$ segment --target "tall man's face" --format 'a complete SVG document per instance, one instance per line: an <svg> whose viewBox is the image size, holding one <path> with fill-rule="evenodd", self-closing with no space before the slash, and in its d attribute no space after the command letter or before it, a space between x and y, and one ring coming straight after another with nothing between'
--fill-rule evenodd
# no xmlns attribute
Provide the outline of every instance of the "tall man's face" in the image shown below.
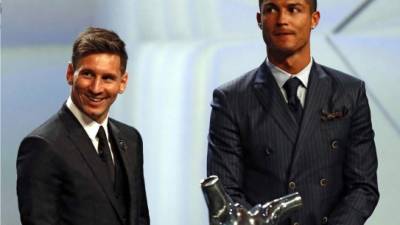
<svg viewBox="0 0 400 225"><path fill-rule="evenodd" d="M296 53L300 53L305 50L310 48L310 35L311 29L315 27L318 24L320 16L318 11L312 12L310 4L307 0L264 0L260 9L260 13L257 13L257 20L263 33L264 40L267 46L268 52L287 55L291 55Z"/></svg>
<svg viewBox="0 0 400 225"><path fill-rule="evenodd" d="M127 73L122 74L120 57L115 54L101 53L91 54L80 59L75 68L69 63L66 76L68 82L71 86L71 98L75 105L84 113L92 119L99 123L103 122L106 117L111 106L119 94L123 92L127 84L128 77Z"/></svg>

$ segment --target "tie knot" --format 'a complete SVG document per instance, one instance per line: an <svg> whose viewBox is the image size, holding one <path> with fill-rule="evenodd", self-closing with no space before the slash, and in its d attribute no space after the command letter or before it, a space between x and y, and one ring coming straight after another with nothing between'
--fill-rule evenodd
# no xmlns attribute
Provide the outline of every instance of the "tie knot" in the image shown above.
<svg viewBox="0 0 400 225"><path fill-rule="evenodd" d="M284 90L285 89L287 96L289 99L296 96L297 98L297 90L300 85L302 85L302 83L297 77L293 77L293 78L288 79L283 86Z"/></svg>
<svg viewBox="0 0 400 225"><path fill-rule="evenodd" d="M107 140L107 138L104 127L102 126L100 126L98 132L96 136L97 138L98 136L99 140Z"/></svg>

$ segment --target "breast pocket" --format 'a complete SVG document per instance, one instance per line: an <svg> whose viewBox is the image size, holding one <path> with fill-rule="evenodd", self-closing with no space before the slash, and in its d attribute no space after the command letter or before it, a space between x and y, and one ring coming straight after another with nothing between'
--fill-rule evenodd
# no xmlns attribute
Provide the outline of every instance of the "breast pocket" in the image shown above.
<svg viewBox="0 0 400 225"><path fill-rule="evenodd" d="M321 120L321 126L320 124L321 130L321 132L325 132L331 135L332 136L343 136L345 137L349 135L350 128L351 122L348 116L331 120L326 120L328 121Z"/></svg>

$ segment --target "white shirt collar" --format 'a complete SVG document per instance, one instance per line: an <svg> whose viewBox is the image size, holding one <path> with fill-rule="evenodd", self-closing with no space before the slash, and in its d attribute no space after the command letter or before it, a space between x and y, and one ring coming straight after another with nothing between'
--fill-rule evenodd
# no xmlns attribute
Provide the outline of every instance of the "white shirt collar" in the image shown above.
<svg viewBox="0 0 400 225"><path fill-rule="evenodd" d="M96 140L96 136L99 128L101 126L103 126L107 137L107 139L109 139L108 128L107 130L108 120L108 114L105 120L100 124L93 120L81 111L74 103L71 98L71 96L69 96L68 101L67 99L66 105L77 119L84 129L88 135L91 140Z"/></svg>
<svg viewBox="0 0 400 225"><path fill-rule="evenodd" d="M272 73L280 89L281 88L282 88L286 81L292 77L296 77L300 79L305 88L307 88L310 73L313 62L313 60L310 60L309 64L298 73L296 74L291 74L285 71L271 63L267 57L266 62L267 66L268 66Z"/></svg>

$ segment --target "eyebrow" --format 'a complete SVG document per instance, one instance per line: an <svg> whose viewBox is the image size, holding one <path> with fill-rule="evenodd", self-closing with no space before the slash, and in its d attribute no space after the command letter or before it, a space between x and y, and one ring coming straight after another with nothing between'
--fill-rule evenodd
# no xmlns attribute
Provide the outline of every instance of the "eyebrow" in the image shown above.
<svg viewBox="0 0 400 225"><path fill-rule="evenodd" d="M94 73L94 70L93 70L89 68L82 68L82 70L81 68L79 72L82 73L86 72L93 73Z"/></svg>
<svg viewBox="0 0 400 225"><path fill-rule="evenodd" d="M296 2L291 2L287 3L285 7L294 7L294 6L298 7L305 8L305 5L300 2L298 2L294 1ZM261 6L261 10L265 8L264 7L270 6L275 7L279 7L276 3L272 2L264 2Z"/></svg>
<svg viewBox="0 0 400 225"><path fill-rule="evenodd" d="M304 5L302 1L294 0L290 1L288 1L287 0L286 5L294 5L292 4L299 5ZM263 4L262 2L261 6L264 5L270 4L277 5L277 4L271 1L266 0L268 1L263 1Z"/></svg>
<svg viewBox="0 0 400 225"><path fill-rule="evenodd" d="M288 3L287 7L298 7L302 9L306 8L307 7L303 4L299 3Z"/></svg>
<svg viewBox="0 0 400 225"><path fill-rule="evenodd" d="M105 73L100 75L102 75L102 77L118 77L119 75L118 74L110 73ZM121 77L123 75L122 73Z"/></svg>
<svg viewBox="0 0 400 225"><path fill-rule="evenodd" d="M273 6L271 7L277 7L277 4L276 4L272 2L265 2L261 5L261 9L263 9L264 7L271 6L269 7Z"/></svg>

